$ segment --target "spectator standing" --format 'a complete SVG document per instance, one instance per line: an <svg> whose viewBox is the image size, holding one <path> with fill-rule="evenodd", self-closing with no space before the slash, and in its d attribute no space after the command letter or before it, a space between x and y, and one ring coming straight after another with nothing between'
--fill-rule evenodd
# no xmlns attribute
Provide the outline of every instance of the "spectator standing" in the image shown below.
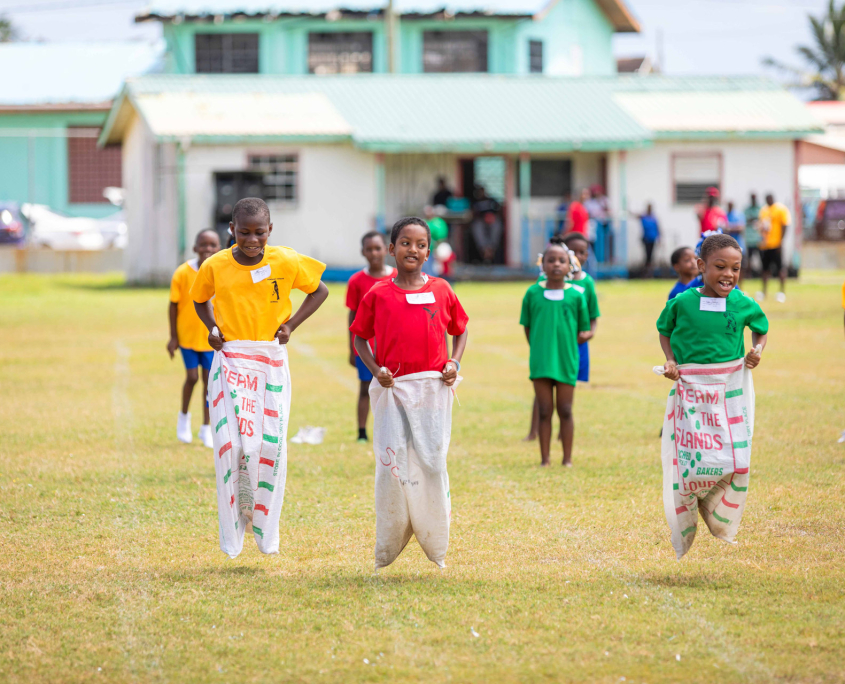
<svg viewBox="0 0 845 684"><path fill-rule="evenodd" d="M567 212L566 232L576 232L588 237L588 227L589 215L584 203L590 199L589 190L585 189L580 192L580 200L575 200L570 203Z"/></svg>
<svg viewBox="0 0 845 684"><path fill-rule="evenodd" d="M652 262L654 247L660 236L659 225L653 210L653 206L650 202L647 206L645 213L639 215L634 212L631 213L640 220L642 228L642 240L645 250L645 256L644 273L646 277L651 277Z"/></svg>
<svg viewBox="0 0 845 684"><path fill-rule="evenodd" d="M702 235L709 232L722 232L727 225L727 217L725 213L719 205L719 200L720 194L718 188L714 187L710 187L706 189L705 198L705 208L700 217L700 231Z"/></svg>
<svg viewBox="0 0 845 684"><path fill-rule="evenodd" d="M788 227L791 222L791 216L787 207L781 203L776 203L771 193L766 195L766 205L760 210L759 219L759 227L762 237L760 248L762 264L762 281L763 291L757 293L758 300L762 301L766 296L769 277L772 272L780 279L780 291L776 296L777 302L782 303L786 302L785 287L787 271L783 262L782 251L782 243Z"/></svg>
<svg viewBox="0 0 845 684"><path fill-rule="evenodd" d="M742 264L738 285L741 289L743 279L747 271L748 263L747 249L744 238L744 234L746 222L744 214L736 210L733 202L728 202L727 207L727 224L725 232L733 237L739 245L743 255Z"/></svg>
<svg viewBox="0 0 845 684"><path fill-rule="evenodd" d="M501 206L497 200L487 195L485 187L480 185L476 187L473 209L474 216L471 228L474 241L482 261L487 264L493 263L496 253L501 241L503 230L501 215Z"/></svg>
<svg viewBox="0 0 845 684"><path fill-rule="evenodd" d="M598 262L611 261L613 251L611 241L610 218L610 204L601 185L592 185L588 197L584 204L590 219L594 222L595 232L594 250Z"/></svg>
<svg viewBox="0 0 845 684"><path fill-rule="evenodd" d="M753 255L760 252L760 245L762 237L759 231L759 216L761 208L758 203L757 197L755 193L750 193L750 205L744 210L745 220L745 228L744 235L747 252L747 262L746 271L751 269Z"/></svg>
<svg viewBox="0 0 845 684"><path fill-rule="evenodd" d="M432 198L432 203L434 206L443 205L443 206L447 205L448 201L453 195L452 191L447 186L445 177L439 176L437 179L437 189Z"/></svg>

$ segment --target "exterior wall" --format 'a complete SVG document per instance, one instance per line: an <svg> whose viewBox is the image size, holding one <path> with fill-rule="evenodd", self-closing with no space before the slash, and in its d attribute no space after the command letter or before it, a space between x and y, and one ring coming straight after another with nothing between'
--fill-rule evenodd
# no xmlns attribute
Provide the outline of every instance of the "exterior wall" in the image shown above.
<svg viewBox="0 0 845 684"><path fill-rule="evenodd" d="M613 26L605 15L592 0L560 0L542 22L523 22L519 24L513 39L513 48L515 52L515 73L529 74L529 40L542 40L544 45L544 74L558 76L609 75L616 74L616 66L612 51Z"/></svg>
<svg viewBox="0 0 845 684"><path fill-rule="evenodd" d="M656 142L652 147L627 152L626 168L628 209L640 213L648 202L652 203L659 222L663 238L656 249L656 261L668 263L671 252L677 247L687 245L694 246L699 237L699 223L692 204L673 204L672 169L672 154L686 152L713 152L722 154L722 205L724 209L730 200L742 211L748 203L749 194L755 191L761 203L767 193L772 192L776 200L785 204L793 215L793 223L788 230L785 242L786 258L792 260L796 218L794 200L794 188L795 178L793 141ZM628 218L628 265L643 264L644 250L641 241L641 227L637 218ZM610 198L618 221L620 217L620 153L612 153L609 160L608 175Z"/></svg>
<svg viewBox="0 0 845 684"><path fill-rule="evenodd" d="M350 266L360 263L360 236L374 228L376 204L375 163L373 155L359 151L347 145L265 146L197 146L186 151L187 232L186 244L190 246L198 232L212 225L215 202L214 172L245 169L249 153L297 153L299 158L299 198L294 206L270 203L270 209L274 227L269 244L287 246L334 266Z"/></svg>
<svg viewBox="0 0 845 684"><path fill-rule="evenodd" d="M436 189L436 180L438 176L444 176L449 187L454 191L459 157L453 154L396 154L385 156L385 184L386 224L388 228L398 219L410 215L422 216L425 205L429 204Z"/></svg>
<svg viewBox="0 0 845 684"><path fill-rule="evenodd" d="M178 231L176 151L173 145L156 145L153 137L141 119L136 116L128 127L123 146L123 176L125 192L125 210L128 229L128 243L125 252L124 264L128 282L136 284L168 284L173 272L180 262L178 251Z"/></svg>
<svg viewBox="0 0 845 684"><path fill-rule="evenodd" d="M0 113L0 199L21 202L29 202L48 205L54 210L71 215L99 218L113 214L119 209L108 203L69 203L67 139L64 134L68 126L103 126L108 112L95 111L55 112ZM28 134L29 129L34 132L31 144Z"/></svg>
<svg viewBox="0 0 845 684"><path fill-rule="evenodd" d="M422 73L423 32L427 30L488 30L488 68L490 73L528 74L528 41L532 39L544 40L545 73L552 75L610 75L616 73L611 42L614 31L610 22L593 0L562 0L539 22L524 19L478 18L445 21L407 19L397 21L397 68L400 73L415 74ZM351 19L332 21L304 18L288 18L267 22L260 20L227 21L222 24L187 22L176 25L168 23L163 26L167 47L166 69L172 73L195 73L194 39L195 33L259 32L259 72L264 73L298 75L307 74L308 32L313 31L373 31L373 72L384 73L388 70L384 24L381 20Z"/></svg>

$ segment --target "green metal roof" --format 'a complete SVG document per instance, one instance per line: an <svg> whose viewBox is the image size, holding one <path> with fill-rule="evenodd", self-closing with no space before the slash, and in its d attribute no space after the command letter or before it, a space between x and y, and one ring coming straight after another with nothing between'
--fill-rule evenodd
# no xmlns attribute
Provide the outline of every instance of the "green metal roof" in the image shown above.
<svg viewBox="0 0 845 684"><path fill-rule="evenodd" d="M822 129L796 98L765 79L635 77L563 78L488 75L361 75L336 77L249 75L150 75L128 81L105 126L102 142L120 140L122 111L131 104L160 139L181 139L189 135L196 143L290 140L348 139L361 149L383 152L553 152L626 149L647 145L657 138L733 137L739 134L765 138L799 137ZM295 125L284 113L297 98L309 100L315 108L310 126ZM266 115L260 118L238 116L239 100L244 112L264 107ZM185 117L186 107L193 107L198 115Z"/></svg>

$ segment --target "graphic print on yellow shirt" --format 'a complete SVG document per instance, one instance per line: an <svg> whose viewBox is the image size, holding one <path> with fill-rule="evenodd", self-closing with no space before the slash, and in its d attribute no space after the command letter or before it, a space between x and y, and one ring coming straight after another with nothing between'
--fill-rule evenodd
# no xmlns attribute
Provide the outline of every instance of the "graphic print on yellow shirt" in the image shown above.
<svg viewBox="0 0 845 684"><path fill-rule="evenodd" d="M197 315L190 292L197 276L198 260L192 259L178 267L174 273L171 281L170 296L171 303L177 304L177 339L180 347L197 351L212 351L208 341L208 331Z"/></svg>
<svg viewBox="0 0 845 684"><path fill-rule="evenodd" d="M215 320L226 341L242 340L259 341L271 341L280 326L289 320L292 310L290 293L295 288L311 295L319 285L325 264L287 247L266 246L261 262L252 266L245 266L238 263L232 254L232 249L222 250L209 258L202 264L191 292L194 302L205 302L214 297Z"/></svg>

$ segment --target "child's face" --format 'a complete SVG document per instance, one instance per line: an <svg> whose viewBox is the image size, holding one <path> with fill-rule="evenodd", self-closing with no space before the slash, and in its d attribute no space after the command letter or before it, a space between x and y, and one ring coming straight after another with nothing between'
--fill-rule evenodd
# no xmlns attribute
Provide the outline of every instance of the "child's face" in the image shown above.
<svg viewBox="0 0 845 684"><path fill-rule="evenodd" d="M570 269L570 263L568 254L561 246L551 246L547 249L543 259L543 270L549 281L558 282L563 280Z"/></svg>
<svg viewBox="0 0 845 684"><path fill-rule="evenodd" d="M389 248L390 255L395 257L397 269L407 273L419 272L424 262L430 254L428 234L423 227L413 224L404 227L398 236L395 244L391 244Z"/></svg>
<svg viewBox="0 0 845 684"><path fill-rule="evenodd" d="M727 297L737 284L741 270L742 256L740 251L732 247L726 247L708 255L707 260L698 259L698 265L702 272L705 285L719 297Z"/></svg>
<svg viewBox="0 0 845 684"><path fill-rule="evenodd" d="M679 276L690 278L693 278L698 275L699 271L698 261L693 250L688 249L683 252L679 261L674 267Z"/></svg>
<svg viewBox="0 0 845 684"><path fill-rule="evenodd" d="M573 251L579 262L583 265L587 262L589 254L589 247L587 242L579 239L580 240L572 240L569 248Z"/></svg>
<svg viewBox="0 0 845 684"><path fill-rule="evenodd" d="M198 255L200 263L220 250L220 246L219 238L216 232L209 231L205 231L199 235L193 249L193 251Z"/></svg>
<svg viewBox="0 0 845 684"><path fill-rule="evenodd" d="M372 237L365 240L362 250L362 254L367 260L370 267L374 269L383 267L385 258L387 254L387 250L385 242L381 237Z"/></svg>
<svg viewBox="0 0 845 684"><path fill-rule="evenodd" d="M254 258L260 255L266 244L273 227L273 223L268 221L266 216L256 215L257 216L242 217L235 223L230 222L230 228L233 233L238 249L247 257Z"/></svg>

